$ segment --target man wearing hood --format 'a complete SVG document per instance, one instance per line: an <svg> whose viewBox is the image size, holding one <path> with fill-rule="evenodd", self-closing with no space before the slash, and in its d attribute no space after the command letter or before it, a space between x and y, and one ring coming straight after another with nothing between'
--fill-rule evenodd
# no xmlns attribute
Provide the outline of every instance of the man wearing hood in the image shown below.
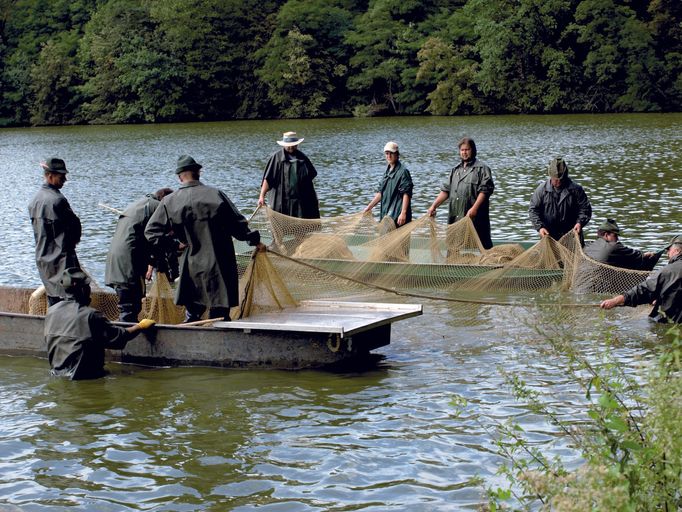
<svg viewBox="0 0 682 512"><path fill-rule="evenodd" d="M558 240L573 229L579 236L581 242L584 246L583 228L591 219L592 210L590 202L582 187L571 180L568 175L568 166L562 158L558 157L549 161L548 172L549 178L537 187L532 196L530 202L529 214L532 225L541 237L550 236L554 239Z"/></svg>
<svg viewBox="0 0 682 512"><path fill-rule="evenodd" d="M471 218L483 247L489 250L492 246L489 212L489 199L495 190L491 170L486 164L478 160L476 145L473 139L464 136L458 143L460 163L450 171L448 179L441 187L441 191L427 211L429 215L434 216L438 206L448 199L448 224L452 224L465 217Z"/></svg>
<svg viewBox="0 0 682 512"><path fill-rule="evenodd" d="M639 305L656 303L649 317L656 321L682 323L682 235L676 235L666 249L669 263L640 283L623 294L614 297L601 302L600 307L604 309L610 309L620 306L626 306L635 307Z"/></svg>
<svg viewBox="0 0 682 512"><path fill-rule="evenodd" d="M127 328L114 325L97 310L89 306L91 298L90 278L78 268L68 268L63 272L60 283L65 292L65 299L49 308L45 320L44 333L52 375L63 376L75 380L99 378L105 375L104 365L105 349L123 349L129 340L137 336L141 330L148 329L156 323L147 318Z"/></svg>

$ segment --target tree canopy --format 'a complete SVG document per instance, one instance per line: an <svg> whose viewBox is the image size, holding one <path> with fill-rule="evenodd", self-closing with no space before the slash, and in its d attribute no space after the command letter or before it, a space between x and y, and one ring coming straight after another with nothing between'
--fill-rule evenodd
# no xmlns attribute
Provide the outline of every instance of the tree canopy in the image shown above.
<svg viewBox="0 0 682 512"><path fill-rule="evenodd" d="M682 2L676 0L389 0L43 0L0 0L0 126L96 123L135 123L246 118L287 118L356 115L606 112L637 111L679 111L682 104Z"/></svg>

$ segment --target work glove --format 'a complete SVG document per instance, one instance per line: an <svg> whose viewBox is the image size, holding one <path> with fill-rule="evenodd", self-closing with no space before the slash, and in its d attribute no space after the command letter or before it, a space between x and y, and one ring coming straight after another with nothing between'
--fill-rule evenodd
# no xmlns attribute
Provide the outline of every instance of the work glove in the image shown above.
<svg viewBox="0 0 682 512"><path fill-rule="evenodd" d="M140 329L144 330L149 328L155 325L156 322L152 319L144 318L137 324Z"/></svg>

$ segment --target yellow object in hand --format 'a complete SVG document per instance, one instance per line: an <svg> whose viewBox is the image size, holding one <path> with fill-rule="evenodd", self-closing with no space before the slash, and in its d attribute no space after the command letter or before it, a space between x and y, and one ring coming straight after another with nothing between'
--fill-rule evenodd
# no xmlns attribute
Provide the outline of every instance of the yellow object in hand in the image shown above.
<svg viewBox="0 0 682 512"><path fill-rule="evenodd" d="M147 329L155 325L155 321L151 319L143 318L145 319L140 320L138 324L137 324L140 328L141 329Z"/></svg>

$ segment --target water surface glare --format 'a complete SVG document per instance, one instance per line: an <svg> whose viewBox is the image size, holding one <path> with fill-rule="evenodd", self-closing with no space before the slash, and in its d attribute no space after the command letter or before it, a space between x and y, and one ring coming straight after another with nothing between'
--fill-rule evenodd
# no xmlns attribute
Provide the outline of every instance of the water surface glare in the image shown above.
<svg viewBox="0 0 682 512"><path fill-rule="evenodd" d="M46 360L0 357L0 505L14 505L25 511L69 510L134 511L262 510L267 511L399 510L422 511L476 510L483 497L479 477L491 485L503 483L495 473L502 461L493 447L495 424L515 418L537 443L554 442L553 452L577 463L576 455L553 427L512 398L497 367L521 376L537 389L548 392L563 417L579 419L580 392L564 371L561 360L547 358L546 343L531 327L553 317L492 305L465 312L454 305L426 301L423 316L394 325L391 345L377 350L385 357L377 366L357 373L254 371L230 371L200 368L149 369L111 365L109 377L94 382L71 382L49 378ZM52 154L64 158L71 173L63 190L85 228L78 256L100 283L104 273L104 260L117 218L97 203L122 208L141 195L165 186L175 187L174 162L180 154L189 153L204 165L203 181L224 189L247 216L255 209L264 164L284 131L293 129L306 139L301 147L318 168L317 188L323 216L357 212L370 201L384 166L382 149L387 140L396 140L415 183L414 217L424 214L456 159L455 140L466 134L476 139L480 158L491 166L496 184L491 210L494 238L533 239L535 235L527 220L528 200L552 156L565 156L575 180L585 187L595 209L588 239L606 216L616 218L623 229L625 244L654 250L682 229L682 114L649 115L495 116L468 118L346 119L295 121L246 121L229 123L14 129L0 130L0 165L8 207L0 222L0 284L22 286L40 284L33 260L33 237L25 207L43 179L37 161ZM614 352L632 372L650 357L661 335L640 318L622 320L623 337ZM574 329L581 352L597 361L604 347L595 342L591 324ZM459 416L451 400L463 395L468 403Z"/></svg>

